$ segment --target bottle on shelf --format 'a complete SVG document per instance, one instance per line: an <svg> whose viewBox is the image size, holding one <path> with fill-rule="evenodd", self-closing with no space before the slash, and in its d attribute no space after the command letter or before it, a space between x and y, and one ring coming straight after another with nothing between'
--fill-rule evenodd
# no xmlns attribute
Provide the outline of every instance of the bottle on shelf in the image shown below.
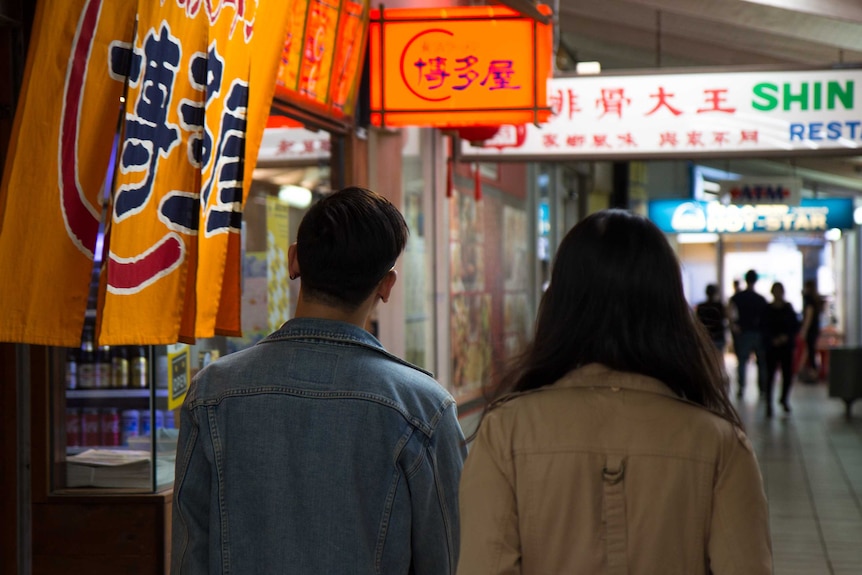
<svg viewBox="0 0 862 575"><path fill-rule="evenodd" d="M94 369L94 387L98 389L110 388L112 386L111 359L111 350L110 346L104 345L97 348Z"/></svg>
<svg viewBox="0 0 862 575"><path fill-rule="evenodd" d="M130 385L129 376L130 378L130 369L128 353L128 348L125 346L114 346L111 351L112 359L112 386L116 388L128 388Z"/></svg>
<svg viewBox="0 0 862 575"><path fill-rule="evenodd" d="M148 355L146 346L134 346L130 358L130 387L134 388L145 389L149 387L149 374Z"/></svg>
<svg viewBox="0 0 862 575"><path fill-rule="evenodd" d="M100 423L101 425L101 446L119 446L121 443L121 420L117 408L110 408L102 411Z"/></svg>
<svg viewBox="0 0 862 575"><path fill-rule="evenodd" d="M79 356L77 360L78 388L83 389L91 389L95 387L95 352L92 331L85 328L84 332Z"/></svg>
<svg viewBox="0 0 862 575"><path fill-rule="evenodd" d="M71 390L78 389L78 360L79 350L76 348L69 348L66 353L65 374L66 388Z"/></svg>

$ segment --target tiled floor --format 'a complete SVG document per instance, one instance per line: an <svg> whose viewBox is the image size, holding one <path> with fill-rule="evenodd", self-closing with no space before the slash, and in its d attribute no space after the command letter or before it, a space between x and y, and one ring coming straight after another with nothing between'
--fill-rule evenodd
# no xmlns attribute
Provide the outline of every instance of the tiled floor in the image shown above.
<svg viewBox="0 0 862 575"><path fill-rule="evenodd" d="M845 417L845 406L841 400L828 397L828 386L824 383L815 385L795 384L791 393L792 413L785 415L778 407L774 419L765 419L765 407L759 402L754 365L749 365L748 388L744 398L736 403L759 459L769 501L774 553L775 575L862 575L862 399L854 403L851 420ZM728 355L728 373L735 374L736 359ZM736 386L734 381L732 387L735 398Z"/></svg>

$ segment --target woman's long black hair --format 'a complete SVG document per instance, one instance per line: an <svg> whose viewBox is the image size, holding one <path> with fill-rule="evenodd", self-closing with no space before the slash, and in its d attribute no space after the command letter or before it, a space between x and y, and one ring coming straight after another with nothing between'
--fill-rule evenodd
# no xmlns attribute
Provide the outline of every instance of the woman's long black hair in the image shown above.
<svg viewBox="0 0 862 575"><path fill-rule="evenodd" d="M494 402L513 392L523 392L552 384L577 367L596 362L614 370L646 375L663 382L677 395L706 408L741 428L742 424L727 395L726 380L721 359L707 333L696 319L684 296L679 263L664 234L649 220L622 210L605 210L589 216L575 226L562 241L554 261L550 283L539 308L534 339L503 375L492 395L488 409L494 409Z"/></svg>

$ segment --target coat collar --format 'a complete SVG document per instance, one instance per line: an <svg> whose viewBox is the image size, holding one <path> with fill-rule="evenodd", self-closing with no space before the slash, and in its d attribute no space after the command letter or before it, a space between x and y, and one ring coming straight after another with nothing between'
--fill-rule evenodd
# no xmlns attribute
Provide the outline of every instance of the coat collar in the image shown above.
<svg viewBox="0 0 862 575"><path fill-rule="evenodd" d="M641 374L617 371L598 363L593 363L575 369L550 386L550 388L608 388L632 390L653 393L681 400L667 385L656 379Z"/></svg>

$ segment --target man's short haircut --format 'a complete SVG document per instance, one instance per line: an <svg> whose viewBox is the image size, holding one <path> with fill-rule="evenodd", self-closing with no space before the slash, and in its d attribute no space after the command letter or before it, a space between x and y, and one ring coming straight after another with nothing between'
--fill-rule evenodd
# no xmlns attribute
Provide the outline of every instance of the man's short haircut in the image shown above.
<svg viewBox="0 0 862 575"><path fill-rule="evenodd" d="M375 192L359 187L347 187L325 197L312 206L301 221L297 235L297 256L301 274L303 291L307 297L350 310L356 309L367 298L395 263L405 246L409 230L401 213L390 201Z"/></svg>
<svg viewBox="0 0 862 575"><path fill-rule="evenodd" d="M746 271L745 280L748 285L753 285L757 282L758 278L758 273L753 269Z"/></svg>

